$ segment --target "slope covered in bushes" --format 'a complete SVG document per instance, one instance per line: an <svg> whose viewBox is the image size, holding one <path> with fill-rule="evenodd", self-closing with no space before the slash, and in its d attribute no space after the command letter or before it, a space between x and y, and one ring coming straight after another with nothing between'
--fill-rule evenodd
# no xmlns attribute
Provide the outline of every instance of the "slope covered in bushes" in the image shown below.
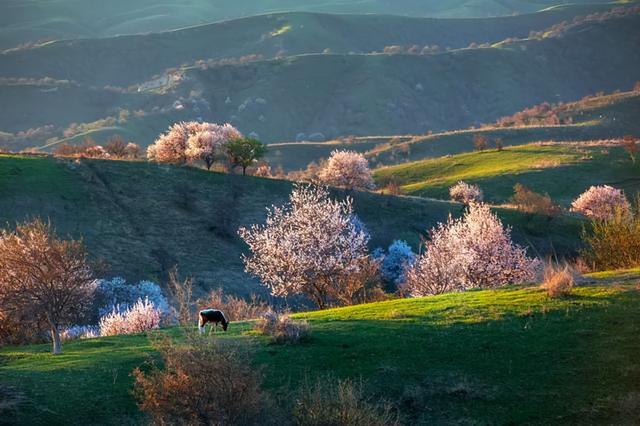
<svg viewBox="0 0 640 426"><path fill-rule="evenodd" d="M236 233L239 227L263 222L266 217L266 207L283 204L291 190L291 182L206 172L193 168L157 165L143 162L85 160L61 160L49 157L0 156L0 223L10 226L29 217L39 216L51 220L60 235L70 234L84 238L90 254L107 262L111 267L107 274L121 275L131 280L147 279L162 282L170 269L177 263L182 272L194 275L199 286L204 289L222 286L227 292L244 295L261 289L244 271L240 255L246 248ZM461 213L460 205L355 192L354 209L372 235L371 248L388 246L394 239L404 239L417 248L421 236L439 221L444 221L451 211L455 216ZM527 217L506 209L499 213L506 223L514 226L514 238L520 243L534 246L537 252L544 253L553 248L560 253L573 252L579 244L580 221L562 217L548 225L545 218ZM344 192L335 192L336 197L344 197Z"/></svg>
<svg viewBox="0 0 640 426"><path fill-rule="evenodd" d="M255 341L253 361L264 368L266 390L278 394L287 395L309 380L331 371L334 376L364 380L366 394L375 399L386 399L399 408L404 422L448 423L477 421L483 423L626 423L637 417L637 384L640 379L637 363L639 311L638 272L628 271L622 274L612 272L601 278L589 278L591 284L578 286L569 298L549 299L543 289L510 287L492 291L476 291L423 298L398 300L294 315L295 319L307 319L311 330L311 339L299 345L272 345L267 337L255 336L249 323L233 323L221 341ZM102 422L123 423L141 419L130 393L132 382L129 372L144 362L146 354L154 354L147 336L135 335L67 342L64 355L51 357L47 345L5 348L0 350L0 373L4 384L16 387L26 397L15 420L25 424ZM180 331L171 328L167 333L178 336Z"/></svg>
<svg viewBox="0 0 640 426"><path fill-rule="evenodd" d="M640 165L634 164L622 147L614 142L591 143L564 143L560 142L507 147L501 151L493 149L483 152L472 152L402 164L376 170L375 175L378 184L382 186L392 181L398 184L407 194L444 199L449 199L449 188L459 180L479 185L484 192L486 200L495 203L508 202L514 191L514 185L518 183L528 186L537 192L548 193L553 200L568 208L573 200L592 185L611 185L625 190L631 200L640 190Z"/></svg>

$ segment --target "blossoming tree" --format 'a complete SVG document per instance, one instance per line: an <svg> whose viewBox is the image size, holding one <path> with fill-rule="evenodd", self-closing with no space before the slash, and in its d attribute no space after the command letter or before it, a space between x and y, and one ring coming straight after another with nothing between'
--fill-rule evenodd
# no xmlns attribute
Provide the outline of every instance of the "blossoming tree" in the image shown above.
<svg viewBox="0 0 640 426"><path fill-rule="evenodd" d="M276 296L287 296L297 294L304 294L315 302L321 310L340 298L336 296L352 274L358 274L368 259L367 244L370 236L353 213L351 198L341 201L331 200L327 190L323 187L296 185L291 193L289 204L283 207L274 207L269 210L266 224L240 228L239 234L249 246L251 254L243 257L246 271L260 278L263 284Z"/></svg>
<svg viewBox="0 0 640 426"><path fill-rule="evenodd" d="M212 123L182 122L174 124L151 145L147 149L147 159L158 162L182 164L188 161L203 161L209 170L212 166L217 154L222 152L221 148L230 141L243 136L236 128L229 124L220 125Z"/></svg>
<svg viewBox="0 0 640 426"><path fill-rule="evenodd" d="M592 186L572 202L572 210L580 213L590 218L598 220L605 220L614 217L618 211L623 215L627 214L631 211L631 207L622 190L617 189L607 185L602 186Z"/></svg>
<svg viewBox="0 0 640 426"><path fill-rule="evenodd" d="M424 251L407 273L407 285L411 295L420 296L473 288L492 288L512 283L517 283L533 280L540 263L538 259L527 258L526 249L512 243L509 228L505 228L500 220L486 205L472 203L463 217L459 219L448 218L447 223L439 224L431 233L431 239L425 244Z"/></svg>
<svg viewBox="0 0 640 426"><path fill-rule="evenodd" d="M0 310L6 314L14 314L21 315L29 311L32 321L42 321L47 324L51 333L54 355L62 352L60 330L82 314L93 298L95 286L91 270L87 263L85 250L81 241L58 239L51 225L40 220L35 220L28 223L18 225L14 231L3 230L0 234Z"/></svg>
<svg viewBox="0 0 640 426"><path fill-rule="evenodd" d="M334 150L325 165L318 173L318 179L324 184L332 186L344 188L349 190L358 189L373 189L375 186L370 168L366 159L362 154L352 151L346 151Z"/></svg>

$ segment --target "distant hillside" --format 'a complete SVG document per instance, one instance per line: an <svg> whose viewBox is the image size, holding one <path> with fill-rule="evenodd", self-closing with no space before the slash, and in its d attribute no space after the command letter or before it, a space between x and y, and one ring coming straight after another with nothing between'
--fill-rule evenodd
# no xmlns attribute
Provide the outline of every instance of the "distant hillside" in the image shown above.
<svg viewBox="0 0 640 426"><path fill-rule="evenodd" d="M111 89L96 89L73 85L44 87L23 83L2 86L3 100L12 106L0 119L0 129L11 133L53 124L57 138L72 123L95 121L109 116L117 118L123 108L129 117L117 124L142 145L147 145L171 122L188 119L201 119L218 122L229 121L246 133L255 132L265 143L315 136L328 139L342 135L401 134L464 128L494 121L500 117L545 101L571 101L599 91L628 90L640 76L640 14L620 18L582 24L558 36L507 43L488 48L461 49L434 55L348 55L326 54L303 55L240 65L222 65L204 69L192 68L165 90L135 93L120 93ZM23 139L22 146L43 146L47 138L31 138ZM81 107L91 96L104 101L85 108ZM93 131L116 125L111 121L107 126L93 125Z"/></svg>
<svg viewBox="0 0 640 426"><path fill-rule="evenodd" d="M464 48L473 43L495 43L508 38L526 38L531 31L540 31L564 20L570 20L577 15L605 10L612 5L595 4L587 6L575 5L529 14L499 18L471 19L436 19L379 15L335 15L312 13L275 13L216 23L159 33L92 39L64 40L44 44L39 46L0 53L0 77L14 77L68 79L86 86L127 86L142 83L170 68L176 68L202 60L206 61L237 60L250 55L266 59L311 53L322 53L326 49L336 54L382 52L386 46L399 45L408 48L416 44L420 50L425 46L438 46L442 52L447 48Z"/></svg>
<svg viewBox="0 0 640 426"><path fill-rule="evenodd" d="M244 295L259 290L257 283L244 273L240 257L244 245L235 234L239 226L262 222L266 216L265 207L285 203L291 188L290 182L210 173L198 169L158 165L141 162L83 160L79 162L42 157L14 157L0 156L0 223L5 224L37 215L51 220L61 234L83 236L92 255L102 258L112 266L112 273L134 278L162 279L168 269L177 263L185 273L193 274L202 288L223 287L228 291ZM372 234L371 247L386 246L395 238L406 239L417 248L421 236L438 221L445 220L449 212L460 214L461 205L364 193L355 193L355 210ZM514 227L514 236L521 243L534 245L533 252L544 253L552 249L562 253L572 252L579 243L580 221L568 218L560 218L548 223L545 218L526 217L505 209L499 214Z"/></svg>
<svg viewBox="0 0 640 426"><path fill-rule="evenodd" d="M592 185L610 185L625 190L629 199L634 199L640 192L640 164L634 164L621 146L594 145L586 143L573 143L535 144L507 148L502 151L493 150L467 153L407 163L375 170L375 179L382 187L393 180L408 194L449 200L448 188L460 180L477 184L484 190L486 200L495 203L508 203L516 183L524 184L537 192L548 193L554 201L567 208L574 199Z"/></svg>
<svg viewBox="0 0 640 426"><path fill-rule="evenodd" d="M443 2L439 0L395 0L391 2L383 0L238 0L234 1L214 0L177 0L161 3L151 0L115 0L88 3L83 0L34 1L4 0L0 6L0 50L23 43L46 39L62 39L112 36L119 34L133 34L164 31L200 24L254 15L290 11L322 12L327 13L390 14L413 16L450 17L474 17L507 16L517 13L529 13L565 2L561 0L461 0ZM576 0L571 3L588 4L597 3L591 0Z"/></svg>

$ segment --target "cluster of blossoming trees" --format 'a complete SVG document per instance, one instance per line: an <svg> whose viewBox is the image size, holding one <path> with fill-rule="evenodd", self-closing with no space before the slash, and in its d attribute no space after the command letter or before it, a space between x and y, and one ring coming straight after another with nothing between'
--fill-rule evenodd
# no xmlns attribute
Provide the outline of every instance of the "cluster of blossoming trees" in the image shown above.
<svg viewBox="0 0 640 426"><path fill-rule="evenodd" d="M256 276L277 296L304 294L322 308L338 303L342 292L354 287L352 280L360 271L370 266L371 258L367 249L369 235L364 226L354 214L350 197L342 201L332 200L324 187L299 185L294 187L288 206L271 208L265 224L240 229L239 233L249 246L252 254L244 257L246 270ZM452 219L431 231L431 239L425 246L424 252L416 258L406 254L405 271L394 276L406 277L404 285L410 294L418 296L479 287L484 288L532 280L539 265L539 261L527 257L525 249L512 243L509 231L486 205L472 204L462 219ZM385 266L384 256L377 255L377 259ZM391 266L388 262L385 268L390 275ZM394 251L406 251L401 248L394 247ZM358 284L364 288L365 281Z"/></svg>
<svg viewBox="0 0 640 426"><path fill-rule="evenodd" d="M236 128L229 124L220 125L212 123L190 121L177 123L170 127L168 131L160 136L155 142L147 148L147 158L152 161L177 164L192 163L202 161L209 170L218 158L225 161L233 168L241 166L244 175L248 167L265 154L266 146L253 138L245 138Z"/></svg>

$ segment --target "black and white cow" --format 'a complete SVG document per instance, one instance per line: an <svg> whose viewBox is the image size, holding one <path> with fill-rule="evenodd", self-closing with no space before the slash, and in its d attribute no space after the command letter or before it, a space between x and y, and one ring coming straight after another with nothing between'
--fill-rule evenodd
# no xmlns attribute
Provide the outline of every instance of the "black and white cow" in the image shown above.
<svg viewBox="0 0 640 426"><path fill-rule="evenodd" d="M227 329L229 322L226 317L222 311L211 308L207 308L200 311L198 325L200 333L204 333L206 323L212 323L216 329L218 324L221 323L224 331L227 331Z"/></svg>

